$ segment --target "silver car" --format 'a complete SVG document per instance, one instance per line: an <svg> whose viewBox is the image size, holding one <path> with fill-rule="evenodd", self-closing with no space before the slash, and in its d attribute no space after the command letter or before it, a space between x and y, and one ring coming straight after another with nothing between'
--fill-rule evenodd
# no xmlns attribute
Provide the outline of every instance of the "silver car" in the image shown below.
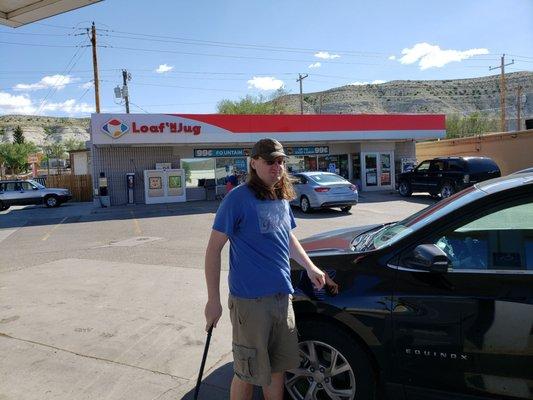
<svg viewBox="0 0 533 400"><path fill-rule="evenodd" d="M55 188L47 188L35 181L29 180L25 181L21 180L7 180L5 181L0 181L0 211L8 209L12 205L44 204L48 207L56 207L72 198L71 192L67 189Z"/></svg>
<svg viewBox="0 0 533 400"><path fill-rule="evenodd" d="M358 204L358 191L356 186L337 174L326 172L312 171L314 172L304 172L293 174L293 183L297 196L290 204L299 206L304 213L310 213L313 209L324 208L340 207L343 212L348 212L352 206Z"/></svg>

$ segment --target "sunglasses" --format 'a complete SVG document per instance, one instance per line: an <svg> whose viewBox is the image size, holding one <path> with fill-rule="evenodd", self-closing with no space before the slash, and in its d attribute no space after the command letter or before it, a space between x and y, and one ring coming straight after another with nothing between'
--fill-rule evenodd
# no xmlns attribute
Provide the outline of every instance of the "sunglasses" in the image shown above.
<svg viewBox="0 0 533 400"><path fill-rule="evenodd" d="M285 165L286 161L284 159L280 160L268 160L262 159L267 165L271 166L275 164L281 165Z"/></svg>

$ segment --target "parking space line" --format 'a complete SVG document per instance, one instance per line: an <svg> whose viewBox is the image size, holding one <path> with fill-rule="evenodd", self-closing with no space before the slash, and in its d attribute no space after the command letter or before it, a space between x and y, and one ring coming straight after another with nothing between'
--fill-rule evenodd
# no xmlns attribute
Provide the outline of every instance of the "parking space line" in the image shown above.
<svg viewBox="0 0 533 400"><path fill-rule="evenodd" d="M132 217L134 222L135 228L135 234L138 236L142 235L142 231L140 227L139 221L136 218L133 211L130 211Z"/></svg>
<svg viewBox="0 0 533 400"><path fill-rule="evenodd" d="M55 230L69 217L64 217L62 220L49 231L45 234L41 240L44 241L46 241Z"/></svg>

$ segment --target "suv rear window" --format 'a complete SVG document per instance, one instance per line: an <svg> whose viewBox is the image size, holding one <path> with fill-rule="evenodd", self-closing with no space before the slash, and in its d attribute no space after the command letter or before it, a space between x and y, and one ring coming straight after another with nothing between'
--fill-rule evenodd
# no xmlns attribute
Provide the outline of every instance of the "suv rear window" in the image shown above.
<svg viewBox="0 0 533 400"><path fill-rule="evenodd" d="M464 164L462 161L458 160L448 160L447 163L447 169L448 171L457 172L464 172Z"/></svg>
<svg viewBox="0 0 533 400"><path fill-rule="evenodd" d="M495 170L499 170L498 166L491 160L489 159L468 159L467 162L468 168L470 173L479 173L491 171Z"/></svg>

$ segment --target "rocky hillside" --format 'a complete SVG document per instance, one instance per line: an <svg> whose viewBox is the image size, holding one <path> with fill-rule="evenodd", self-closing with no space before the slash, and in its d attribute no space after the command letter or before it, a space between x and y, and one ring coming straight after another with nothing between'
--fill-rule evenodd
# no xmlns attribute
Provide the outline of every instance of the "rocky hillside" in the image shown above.
<svg viewBox="0 0 533 400"><path fill-rule="evenodd" d="M391 81L383 84L359 85L349 85L320 92L304 94L304 113L309 114L390 113L422 113L469 114L479 111L495 116L499 115L500 99L499 74L480 78L452 80L412 81ZM522 117L533 117L533 72L518 72L506 74L507 86L507 115L509 119L516 118L516 86L522 86ZM290 112L300 113L300 99L298 94L284 96L280 101Z"/></svg>
<svg viewBox="0 0 533 400"><path fill-rule="evenodd" d="M499 74L480 78L452 80L417 81L393 81L377 85L349 85L320 92L304 94L304 113L309 114L390 113L435 113L467 115L479 111L495 117L499 116L500 102ZM0 117L0 141L11 141L14 128L18 125L22 127L26 139L37 144L42 144L48 132L57 141L73 138L77 140L89 140L89 118L62 118L30 116L5 115ZM522 86L522 118L533 118L533 72L506 73L507 85L507 120L516 119L516 86ZM290 113L300 113L299 95L288 95L277 99Z"/></svg>
<svg viewBox="0 0 533 400"><path fill-rule="evenodd" d="M22 128L26 141L30 141L40 145L44 144L44 141L47 136L47 132L54 142L60 142L72 138L78 141L86 141L90 139L89 130L90 118L64 118L18 115L5 115L0 117L0 142L12 141L12 133L16 126L20 126Z"/></svg>

